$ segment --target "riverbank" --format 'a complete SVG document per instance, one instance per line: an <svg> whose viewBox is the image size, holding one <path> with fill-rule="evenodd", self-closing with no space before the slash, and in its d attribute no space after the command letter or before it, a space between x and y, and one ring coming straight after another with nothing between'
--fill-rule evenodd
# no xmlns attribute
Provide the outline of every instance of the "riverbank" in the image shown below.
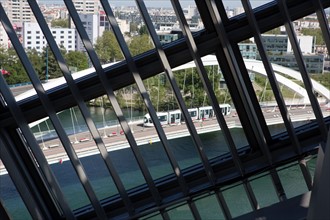
<svg viewBox="0 0 330 220"><path fill-rule="evenodd" d="M107 127L107 126L98 130L108 151L113 151L128 148L129 144L126 139L124 133L119 126L113 126ZM69 138L75 151L79 157L84 157L100 153L92 138L90 133L86 131L71 135L69 135ZM154 127L143 127L142 120L129 123L131 130L138 146L148 144L152 144L160 141L156 131ZM62 162L68 160L68 158L64 148L63 148L59 139L54 139L47 141L41 141L40 146L50 164ZM191 135L184 123L179 125L165 125L163 128L168 140L183 137ZM206 133L221 130L215 118L212 119L203 121L195 121L194 124L198 134ZM307 108L303 108L291 109L290 112L292 122L312 120L316 118L309 107ZM281 117L279 112L273 109L267 109L264 113L268 125L280 124L284 122ZM235 112L228 116L225 116L228 128L240 128L241 124ZM0 160L0 174L5 174L6 172L3 165ZM324 117L325 117L330 115L330 111L324 111Z"/></svg>

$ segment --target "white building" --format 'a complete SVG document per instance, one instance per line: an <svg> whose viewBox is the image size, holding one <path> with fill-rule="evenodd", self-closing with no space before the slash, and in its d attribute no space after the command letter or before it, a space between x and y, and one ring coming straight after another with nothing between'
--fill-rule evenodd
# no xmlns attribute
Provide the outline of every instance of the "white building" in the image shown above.
<svg viewBox="0 0 330 220"><path fill-rule="evenodd" d="M192 6L190 4L188 7L183 10L186 18L187 19L189 20L190 19L194 16L196 16L198 13L197 7L196 6Z"/></svg>
<svg viewBox="0 0 330 220"><path fill-rule="evenodd" d="M27 1L28 0L4 0L3 3L4 8L7 14L7 15L12 23L32 22L36 21L34 16Z"/></svg>
<svg viewBox="0 0 330 220"><path fill-rule="evenodd" d="M79 14L79 16L83 25L84 26L89 38L91 41L93 45L97 42L96 41L99 36L99 15L97 14ZM76 43L77 41L76 48L79 51L85 51L85 49L83 44L81 40L79 38L77 33L76 38L77 36Z"/></svg>
<svg viewBox="0 0 330 220"><path fill-rule="evenodd" d="M12 47L11 41L10 40L4 28L0 22L0 46L7 49L11 47ZM21 43L23 42L23 38L22 23L12 23L13 28L18 38Z"/></svg>
<svg viewBox="0 0 330 220"><path fill-rule="evenodd" d="M100 11L99 14L99 36L102 36L104 31L107 30L111 30L111 27L107 17L104 11ZM130 21L117 18L116 17L116 21L122 33L122 34L129 33L130 33Z"/></svg>
<svg viewBox="0 0 330 220"><path fill-rule="evenodd" d="M2 25L0 23L0 47L7 49L8 49L9 44L9 40L8 36L5 31Z"/></svg>
<svg viewBox="0 0 330 220"><path fill-rule="evenodd" d="M85 14L97 14L99 9L98 0L73 0L73 2L78 13Z"/></svg>
<svg viewBox="0 0 330 220"><path fill-rule="evenodd" d="M38 24L29 22L30 23L24 23L23 26L23 47L27 49L35 49L39 52L42 52L44 47L46 47L47 43L46 39L45 39L41 30ZM75 50L75 29L65 28L49 28L52 33L56 42L59 46L63 45L67 51L71 51Z"/></svg>
<svg viewBox="0 0 330 220"><path fill-rule="evenodd" d="M315 52L315 46L314 48L315 42L315 37L313 36L303 36L298 35L297 37L299 44L301 50L303 54L314 54ZM290 41L288 40L287 48L287 52L292 52L292 47Z"/></svg>

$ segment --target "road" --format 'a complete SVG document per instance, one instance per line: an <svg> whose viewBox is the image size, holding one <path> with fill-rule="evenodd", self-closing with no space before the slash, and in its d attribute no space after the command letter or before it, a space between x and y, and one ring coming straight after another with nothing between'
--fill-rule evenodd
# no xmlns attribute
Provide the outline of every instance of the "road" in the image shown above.
<svg viewBox="0 0 330 220"><path fill-rule="evenodd" d="M33 89L32 83L31 85L26 85L14 87L11 87L10 89L14 96L17 96L29 90Z"/></svg>
<svg viewBox="0 0 330 220"><path fill-rule="evenodd" d="M94 141L93 141L89 132L83 132L78 134L69 136L72 145L79 157L81 157L99 153ZM118 133L118 127L107 127L104 132L103 128L99 131L103 141L109 152L110 151L129 147L129 145L124 134L120 134L120 130ZM41 142L40 145L49 163L56 163L60 161L68 160L66 153L58 138L53 140ZM141 123L130 124L133 135L138 145L149 144L159 141L156 131L154 127L143 127ZM289 111L292 121L299 121L316 119L310 107L304 108L291 108ZM190 135L184 122L182 125L164 126L163 128L168 139L171 139ZM198 133L203 133L215 131L220 129L216 119L206 120L202 122L198 121L194 122L194 124ZM264 115L268 125L284 123L279 111L269 108L264 110ZM228 128L241 127L240 121L235 112L232 112L229 116L225 116ZM324 117L330 116L330 111L327 111L325 107L322 107ZM4 169L0 160L0 170Z"/></svg>

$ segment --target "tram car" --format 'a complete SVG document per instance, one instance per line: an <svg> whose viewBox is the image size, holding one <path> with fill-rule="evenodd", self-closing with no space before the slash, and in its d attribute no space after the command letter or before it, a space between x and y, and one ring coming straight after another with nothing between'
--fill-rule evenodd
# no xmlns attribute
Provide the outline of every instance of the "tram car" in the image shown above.
<svg viewBox="0 0 330 220"><path fill-rule="evenodd" d="M183 122L184 122L184 118L181 112L181 110L170 110L172 111L164 112L156 112L159 121L162 126L167 125L177 125ZM215 115L212 106L205 106L197 108L192 108L188 109L188 112L193 122L194 121L198 121L207 120L213 118ZM223 115L229 115L231 111L231 106L228 104L221 104L219 105ZM151 118L149 114L144 115L144 121L143 126L147 127L155 126L154 125Z"/></svg>

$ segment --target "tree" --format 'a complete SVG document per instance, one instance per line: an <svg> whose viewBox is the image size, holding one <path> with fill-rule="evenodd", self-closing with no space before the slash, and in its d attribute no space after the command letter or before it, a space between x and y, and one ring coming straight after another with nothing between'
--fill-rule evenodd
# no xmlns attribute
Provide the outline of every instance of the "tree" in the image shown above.
<svg viewBox="0 0 330 220"><path fill-rule="evenodd" d="M40 53L39 53L34 49L27 51L27 56L28 56L30 61L39 77L45 74L43 70L44 62L42 58Z"/></svg>
<svg viewBox="0 0 330 220"><path fill-rule="evenodd" d="M42 57L43 62L42 73L40 77L41 80L43 80L47 78L57 78L63 76L63 75L59 67L56 59L49 47L48 46L43 48ZM65 53L62 48L61 52L64 53Z"/></svg>
<svg viewBox="0 0 330 220"><path fill-rule="evenodd" d="M11 85L14 84L28 82L30 81L21 62L18 57L15 50L12 48L7 49L1 48L0 49L0 62L1 60L0 67L11 73L5 76L7 83Z"/></svg>
<svg viewBox="0 0 330 220"><path fill-rule="evenodd" d="M193 69L188 69L177 71L174 74L177 81L180 86L185 102L188 107L193 107L206 106L211 104L208 99L202 82L196 69L197 68L191 68ZM223 103L225 99L225 93L221 93L219 86L221 76L218 72L218 66L206 66L205 68L208 74L208 77L210 82L214 88L213 89L217 97L219 103Z"/></svg>
<svg viewBox="0 0 330 220"><path fill-rule="evenodd" d="M130 32L133 33L139 32L138 31L138 24L134 22L131 22L130 25Z"/></svg>
<svg viewBox="0 0 330 220"><path fill-rule="evenodd" d="M265 34L270 34L277 35L281 34L281 32L280 27L276 27L278 28L275 28L271 30L266 32Z"/></svg>
<svg viewBox="0 0 330 220"><path fill-rule="evenodd" d="M65 55L66 61L68 66L75 67L77 68L77 71L83 70L88 68L88 60L87 55L82 52L78 51L70 51Z"/></svg>
<svg viewBox="0 0 330 220"><path fill-rule="evenodd" d="M55 27L68 28L69 26L69 20L67 19L55 19L51 21L51 27Z"/></svg>
<svg viewBox="0 0 330 220"><path fill-rule="evenodd" d="M95 49L100 60L102 64L108 63L123 59L122 53L113 33L109 31L104 31L103 35L97 39L97 41L95 45Z"/></svg>
<svg viewBox="0 0 330 220"><path fill-rule="evenodd" d="M146 25L143 25L139 28L138 33L139 31L139 35L148 35L149 33Z"/></svg>
<svg viewBox="0 0 330 220"><path fill-rule="evenodd" d="M135 36L133 37L129 45L130 52L131 52L133 56L140 54L149 50L153 49L154 47L148 35L144 34L145 35Z"/></svg>

